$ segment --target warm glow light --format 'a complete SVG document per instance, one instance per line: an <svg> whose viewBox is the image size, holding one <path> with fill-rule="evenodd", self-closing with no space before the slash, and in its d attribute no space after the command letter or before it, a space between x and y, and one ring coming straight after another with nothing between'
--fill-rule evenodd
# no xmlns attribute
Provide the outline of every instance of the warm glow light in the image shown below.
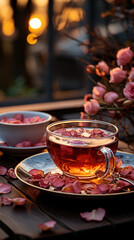
<svg viewBox="0 0 134 240"><path fill-rule="evenodd" d="M13 19L9 19L7 20L3 20L2 25L2 30L3 34L7 36L11 36L15 31L14 20Z"/></svg>
<svg viewBox="0 0 134 240"><path fill-rule="evenodd" d="M47 6L48 2L48 0L33 0L33 4L34 4L38 7L42 7Z"/></svg>
<svg viewBox="0 0 134 240"><path fill-rule="evenodd" d="M21 7L25 7L27 5L28 1L29 0L17 0L17 5Z"/></svg>
<svg viewBox="0 0 134 240"><path fill-rule="evenodd" d="M36 13L34 14L30 17L29 24L29 31L32 33L36 34L38 36L43 33L43 32L46 28L48 23L47 16L45 13L42 15L37 13L36 15Z"/></svg>
<svg viewBox="0 0 134 240"><path fill-rule="evenodd" d="M77 22L83 19L84 15L84 10L81 8L66 8L63 12L63 16L67 18L68 20L72 22L72 21L76 21Z"/></svg>
<svg viewBox="0 0 134 240"><path fill-rule="evenodd" d="M29 34L28 34L27 38L27 42L32 45L36 44L37 42L37 35L32 33L31 33Z"/></svg>
<svg viewBox="0 0 134 240"><path fill-rule="evenodd" d="M41 20L38 18L32 18L29 22L30 27L34 29L39 29L41 26Z"/></svg>

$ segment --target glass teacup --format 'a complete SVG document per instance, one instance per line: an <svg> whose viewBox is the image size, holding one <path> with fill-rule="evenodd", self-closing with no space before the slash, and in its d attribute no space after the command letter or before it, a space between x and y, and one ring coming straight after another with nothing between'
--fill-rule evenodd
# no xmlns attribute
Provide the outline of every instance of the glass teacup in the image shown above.
<svg viewBox="0 0 134 240"><path fill-rule="evenodd" d="M104 178L109 175L113 173L114 167L114 155L116 152L118 144L118 128L114 125L110 123L105 122L96 120L83 120L71 120L59 121L51 124L47 126L46 132L47 144L48 151L52 159L58 168L63 171L64 174L70 177L75 177L80 180L95 179L100 178L98 179Z"/></svg>

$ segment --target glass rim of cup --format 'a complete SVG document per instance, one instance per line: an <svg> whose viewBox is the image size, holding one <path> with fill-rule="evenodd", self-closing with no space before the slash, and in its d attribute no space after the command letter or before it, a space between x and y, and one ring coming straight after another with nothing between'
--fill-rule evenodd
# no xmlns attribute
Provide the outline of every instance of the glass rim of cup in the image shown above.
<svg viewBox="0 0 134 240"><path fill-rule="evenodd" d="M87 122L98 123L103 124L108 126L109 125L115 129L115 132L107 136L101 137L96 137L98 138L97 139L101 139L104 138L102 139L108 138L114 136L116 136L117 135L119 131L117 127L114 124L107 122L99 120L85 119L70 119L68 120L62 120L54 122L50 124L46 127L46 132L50 134L51 135L66 139L75 139L79 140L82 138L78 137L68 136L63 136L48 129L50 129L50 128L59 124L75 122L82 122L85 123L83 122L87 123L85 122L89 123ZM85 140L83 139L87 140L88 139L92 140L96 139L96 138L90 138L84 137L81 139Z"/></svg>

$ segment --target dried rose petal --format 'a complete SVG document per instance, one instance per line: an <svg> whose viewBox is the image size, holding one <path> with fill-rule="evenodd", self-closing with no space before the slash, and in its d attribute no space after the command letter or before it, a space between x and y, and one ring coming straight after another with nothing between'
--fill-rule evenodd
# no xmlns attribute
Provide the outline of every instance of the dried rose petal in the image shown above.
<svg viewBox="0 0 134 240"><path fill-rule="evenodd" d="M70 183L66 184L62 189L62 192L74 193L74 189L72 185L72 183Z"/></svg>
<svg viewBox="0 0 134 240"><path fill-rule="evenodd" d="M106 213L105 209L101 208L97 208L99 209L94 209L90 212L86 212L80 213L80 216L86 220L87 221L102 221Z"/></svg>
<svg viewBox="0 0 134 240"><path fill-rule="evenodd" d="M122 180L120 180L117 182L118 186L119 186L123 188L123 187L127 187L131 184L129 182Z"/></svg>
<svg viewBox="0 0 134 240"><path fill-rule="evenodd" d="M11 205L12 203L12 199L7 197L1 197L0 201L1 205L2 205L2 204L6 206L7 205Z"/></svg>
<svg viewBox="0 0 134 240"><path fill-rule="evenodd" d="M134 168L133 171L129 174L128 175L129 178L133 180L134 180Z"/></svg>
<svg viewBox="0 0 134 240"><path fill-rule="evenodd" d="M0 166L0 175L5 175L7 171L7 168L3 167L5 166Z"/></svg>
<svg viewBox="0 0 134 240"><path fill-rule="evenodd" d="M106 193L108 191L108 187L107 184L98 184L98 188L100 189L102 193Z"/></svg>
<svg viewBox="0 0 134 240"><path fill-rule="evenodd" d="M39 228L43 231L47 231L53 228L54 228L54 227L56 223L55 221L50 221L40 224L37 225L38 227Z"/></svg>
<svg viewBox="0 0 134 240"><path fill-rule="evenodd" d="M81 185L79 181L77 179L76 181L72 183L73 189L74 189L74 193L80 193L81 191Z"/></svg>
<svg viewBox="0 0 134 240"><path fill-rule="evenodd" d="M27 199L19 197L17 198L13 198L12 201L15 206L17 205L21 206L25 204L26 200Z"/></svg>
<svg viewBox="0 0 134 240"><path fill-rule="evenodd" d="M120 191L122 187L118 186L115 182L114 184L108 184L108 189L109 187L108 193L115 193Z"/></svg>
<svg viewBox="0 0 134 240"><path fill-rule="evenodd" d="M120 175L125 177L126 176L131 173L132 173L133 169L133 167L131 166L127 166L123 168L120 170Z"/></svg>
<svg viewBox="0 0 134 240"><path fill-rule="evenodd" d="M44 188L48 188L49 186L49 180L48 180L44 178L42 178L39 182L39 186Z"/></svg>
<svg viewBox="0 0 134 240"><path fill-rule="evenodd" d="M122 160L120 158L116 157L115 158L115 168L118 169L119 169L119 168L122 164Z"/></svg>
<svg viewBox="0 0 134 240"><path fill-rule="evenodd" d="M69 183L65 185L62 189L63 192L76 193L80 193L81 191L81 185L79 181L77 180L72 183Z"/></svg>
<svg viewBox="0 0 134 240"><path fill-rule="evenodd" d="M6 175L9 177L16 179L17 178L14 172L14 170L15 169L11 168L7 171Z"/></svg>
<svg viewBox="0 0 134 240"><path fill-rule="evenodd" d="M36 179L40 179L40 178L44 177L44 171L43 171L39 169L33 169L29 171L29 174L33 176L32 177Z"/></svg>
<svg viewBox="0 0 134 240"><path fill-rule="evenodd" d="M0 194L4 193L2 194L6 193L9 193L11 190L11 185L7 184L3 184L5 183L1 184L0 185Z"/></svg>
<svg viewBox="0 0 134 240"><path fill-rule="evenodd" d="M51 185L55 187L63 187L65 182L63 178L62 180L62 178L58 176L59 177L56 177L52 179L51 180Z"/></svg>

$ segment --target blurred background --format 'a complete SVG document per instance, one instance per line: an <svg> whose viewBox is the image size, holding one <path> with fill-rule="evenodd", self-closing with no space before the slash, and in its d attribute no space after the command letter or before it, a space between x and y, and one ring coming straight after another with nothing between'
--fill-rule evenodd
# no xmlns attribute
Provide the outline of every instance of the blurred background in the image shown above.
<svg viewBox="0 0 134 240"><path fill-rule="evenodd" d="M101 12L102 12L108 8L108 1L102 0L16 0L0 0L0 106L24 104L29 103L53 101L69 99L75 99L83 98L84 94L87 93L92 86L92 84L87 77L84 69L85 65L83 60L87 58L88 51L86 45L93 40L87 33L87 26L89 25L91 31L97 26L105 35L105 28L106 20L100 17ZM119 29L113 25L113 31L119 31ZM85 42L85 47L80 43Z"/></svg>

